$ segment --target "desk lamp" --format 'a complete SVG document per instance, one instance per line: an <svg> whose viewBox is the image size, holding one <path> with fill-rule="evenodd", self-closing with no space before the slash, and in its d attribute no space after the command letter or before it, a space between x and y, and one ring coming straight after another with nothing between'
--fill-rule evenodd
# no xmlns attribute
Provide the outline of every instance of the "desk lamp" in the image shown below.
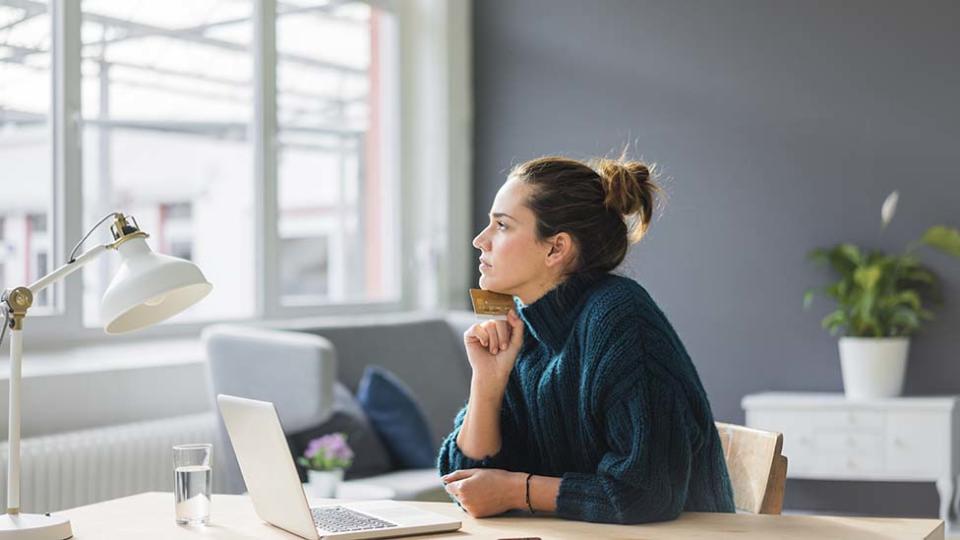
<svg viewBox="0 0 960 540"><path fill-rule="evenodd" d="M20 513L20 433L21 421L20 400L21 366L23 350L22 323L37 293L81 268L108 250L115 250L121 258L120 266L103 296L100 308L101 321L107 334L119 334L134 331L153 325L177 314L204 298L213 288L196 265L186 260L154 253L146 243L147 234L141 230L135 219L116 212L107 215L89 230L72 251L67 263L30 285L5 290L0 298L4 326L0 330L0 345L9 327L11 336L9 391L9 447L6 514L0 515L0 540L63 540L73 536L69 519L49 514ZM95 247L80 255L75 256L85 240L102 224L112 218L113 222L110 228L114 242Z"/></svg>

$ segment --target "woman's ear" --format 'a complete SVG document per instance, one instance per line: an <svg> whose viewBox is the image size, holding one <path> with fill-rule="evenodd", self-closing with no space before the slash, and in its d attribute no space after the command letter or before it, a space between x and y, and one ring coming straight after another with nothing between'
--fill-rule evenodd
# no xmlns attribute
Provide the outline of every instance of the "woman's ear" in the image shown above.
<svg viewBox="0 0 960 540"><path fill-rule="evenodd" d="M568 263L573 257L575 248L572 237L567 232L562 232L555 235L548 241L550 245L547 255L546 263L548 267L559 265L562 266Z"/></svg>

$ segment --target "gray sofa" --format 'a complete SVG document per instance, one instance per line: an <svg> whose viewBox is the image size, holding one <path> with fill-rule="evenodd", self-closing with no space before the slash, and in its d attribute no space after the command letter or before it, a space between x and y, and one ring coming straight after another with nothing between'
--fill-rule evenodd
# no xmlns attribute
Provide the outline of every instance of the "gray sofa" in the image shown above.
<svg viewBox="0 0 960 540"><path fill-rule="evenodd" d="M287 435L324 422L331 418L335 379L354 392L367 365L380 365L395 373L415 394L426 416L436 447L451 429L453 418L468 398L470 370L462 342L462 333L477 320L471 312L446 312L346 316L288 321L283 324L217 325L206 328L203 338L207 355L211 396L224 393L274 402ZM394 470L375 476L352 480L390 487L399 500L448 500L434 468L407 470ZM225 460L226 490L235 494L244 491L242 478L221 420L218 459Z"/></svg>

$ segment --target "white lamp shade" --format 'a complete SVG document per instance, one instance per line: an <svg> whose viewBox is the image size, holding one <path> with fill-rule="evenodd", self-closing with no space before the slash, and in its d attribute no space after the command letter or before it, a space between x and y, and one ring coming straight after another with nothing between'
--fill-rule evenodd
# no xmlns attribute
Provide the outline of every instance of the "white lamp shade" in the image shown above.
<svg viewBox="0 0 960 540"><path fill-rule="evenodd" d="M122 260L119 268L104 295L101 303L100 316L106 334L117 334L134 331L160 322L181 312L205 297L212 289L199 268L191 262L174 257L154 253L143 238L134 238L123 243L117 248Z"/></svg>

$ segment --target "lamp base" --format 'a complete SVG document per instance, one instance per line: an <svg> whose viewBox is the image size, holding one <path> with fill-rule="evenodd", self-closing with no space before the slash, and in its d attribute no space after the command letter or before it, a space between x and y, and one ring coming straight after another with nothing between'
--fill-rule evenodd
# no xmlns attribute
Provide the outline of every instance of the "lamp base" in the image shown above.
<svg viewBox="0 0 960 540"><path fill-rule="evenodd" d="M73 537L70 521L64 517L40 514L6 514L0 515L0 540L65 540Z"/></svg>

